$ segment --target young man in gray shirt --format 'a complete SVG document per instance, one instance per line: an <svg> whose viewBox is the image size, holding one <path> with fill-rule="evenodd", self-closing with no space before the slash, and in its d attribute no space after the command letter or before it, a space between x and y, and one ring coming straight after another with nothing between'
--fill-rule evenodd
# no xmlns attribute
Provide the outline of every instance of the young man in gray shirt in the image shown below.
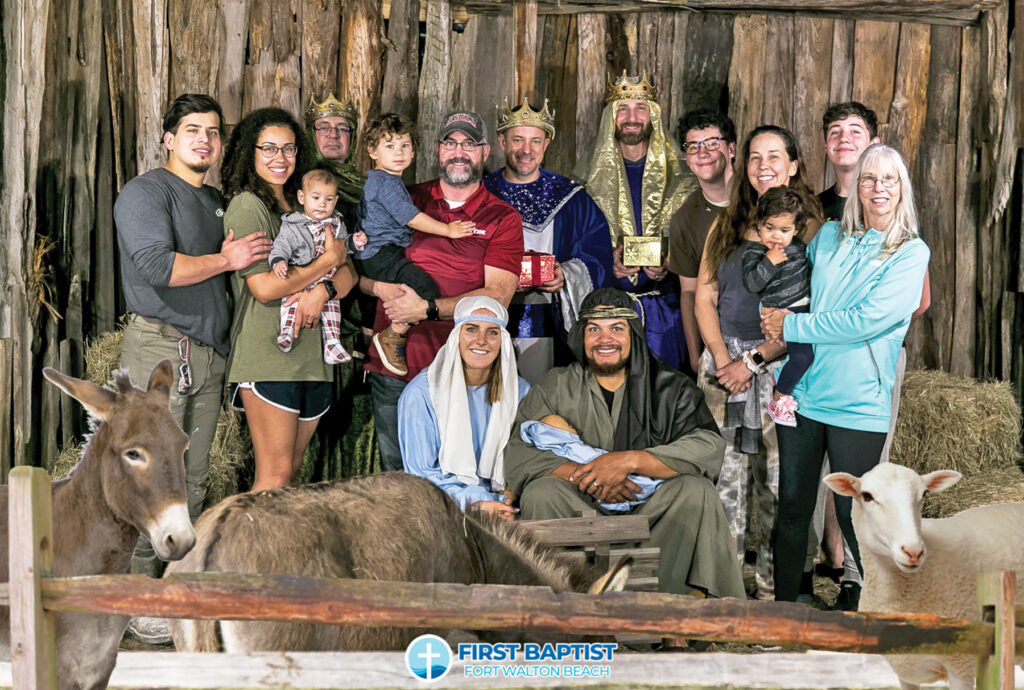
<svg viewBox="0 0 1024 690"><path fill-rule="evenodd" d="M230 324L225 274L267 257L272 243L259 232L235 241L230 229L225 239L221 193L203 182L207 171L221 160L221 108L209 95L187 94L178 97L164 114L162 143L169 153L166 166L139 175L125 185L114 206L123 290L130 315L125 331L121 359L136 384L147 381L152 368L165 357L173 360L179 374L170 398L171 411L191 440L185 457L188 510L193 522L202 510L209 467L209 454L221 406ZM148 540L142 536L133 558L133 572L159 576L162 569Z"/></svg>

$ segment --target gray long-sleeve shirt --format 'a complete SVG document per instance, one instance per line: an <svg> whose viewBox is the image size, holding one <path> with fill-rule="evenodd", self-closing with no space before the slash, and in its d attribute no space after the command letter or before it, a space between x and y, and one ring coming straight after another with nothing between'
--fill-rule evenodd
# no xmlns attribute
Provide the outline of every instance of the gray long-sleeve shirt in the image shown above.
<svg viewBox="0 0 1024 690"><path fill-rule="evenodd" d="M773 308L782 308L790 306L810 294L810 275L811 267L806 255L806 244L795 236L790 244L785 248L786 260L778 264L773 264L766 256L768 248L759 242L748 243L744 250L742 260L743 282L748 291L759 294L762 306Z"/></svg>

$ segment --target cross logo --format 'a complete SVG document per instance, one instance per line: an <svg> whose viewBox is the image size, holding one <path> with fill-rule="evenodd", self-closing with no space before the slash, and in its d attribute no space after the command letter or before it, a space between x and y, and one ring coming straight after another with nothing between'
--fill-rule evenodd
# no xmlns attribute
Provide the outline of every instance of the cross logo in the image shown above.
<svg viewBox="0 0 1024 690"><path fill-rule="evenodd" d="M418 637L408 645L405 655L405 660L407 668L414 677L426 681L436 681L446 676L452 666L452 654L451 649L445 640L435 635L427 634Z"/></svg>

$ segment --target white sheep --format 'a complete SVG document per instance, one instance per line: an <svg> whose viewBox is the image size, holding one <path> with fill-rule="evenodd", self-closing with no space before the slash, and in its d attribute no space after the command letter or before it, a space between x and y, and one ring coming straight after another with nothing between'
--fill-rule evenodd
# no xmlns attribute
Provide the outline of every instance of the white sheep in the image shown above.
<svg viewBox="0 0 1024 690"><path fill-rule="evenodd" d="M906 467L884 462L858 478L846 473L833 473L823 479L835 493L853 498L852 518L864 570L864 582L859 611L920 613L978 621L977 580L980 573L998 571L1018 572L1017 604L1024 603L1024 503L1010 503L976 507L943 519L922 519L920 513L925 493L944 490L961 480L962 474L948 469L921 475ZM951 690L974 688L976 657L966 656L915 655L886 655L886 659L900 679L903 690L917 689L920 684L948 680Z"/></svg>

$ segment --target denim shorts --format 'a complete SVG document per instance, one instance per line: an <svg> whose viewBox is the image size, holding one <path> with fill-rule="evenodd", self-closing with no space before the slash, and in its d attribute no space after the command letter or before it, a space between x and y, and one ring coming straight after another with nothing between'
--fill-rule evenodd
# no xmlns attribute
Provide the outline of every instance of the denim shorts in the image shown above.
<svg viewBox="0 0 1024 690"><path fill-rule="evenodd" d="M300 421L310 421L323 416L329 410L332 396L331 383L322 381L272 382L247 382L232 384L231 397L232 406L239 410L243 409L238 391L241 387L249 389L261 400L281 410L298 414Z"/></svg>

